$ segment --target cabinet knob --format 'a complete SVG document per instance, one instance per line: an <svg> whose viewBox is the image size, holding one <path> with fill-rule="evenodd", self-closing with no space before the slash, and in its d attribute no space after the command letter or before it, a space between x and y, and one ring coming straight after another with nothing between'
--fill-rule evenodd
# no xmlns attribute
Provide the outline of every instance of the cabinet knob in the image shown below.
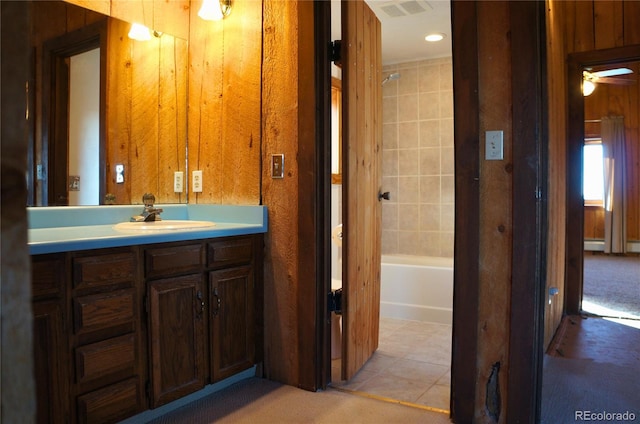
<svg viewBox="0 0 640 424"><path fill-rule="evenodd" d="M221 299L218 293L218 287L215 287L214 290L213 294L216 298L216 307L212 312L212 313L215 317L218 313L220 309L221 305Z"/></svg>
<svg viewBox="0 0 640 424"><path fill-rule="evenodd" d="M200 305L201 309L200 310L200 314L203 314L205 309L205 304L202 293L201 291L198 291L196 296L199 301L200 299Z"/></svg>

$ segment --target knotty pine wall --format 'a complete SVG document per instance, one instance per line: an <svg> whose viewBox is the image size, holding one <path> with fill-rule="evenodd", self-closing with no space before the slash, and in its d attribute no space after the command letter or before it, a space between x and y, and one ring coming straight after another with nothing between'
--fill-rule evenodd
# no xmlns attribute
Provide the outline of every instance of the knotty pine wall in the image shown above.
<svg viewBox="0 0 640 424"><path fill-rule="evenodd" d="M546 294L552 286L558 288L560 292L551 299L551 304L545 302L544 346L546 350L563 316L566 243L566 149L566 121L567 117L565 107L567 101L566 88L566 51L564 43L564 11L558 1L552 0L547 2L546 30L547 42L548 110L548 196L547 266L546 275Z"/></svg>
<svg viewBox="0 0 640 424"><path fill-rule="evenodd" d="M173 190L173 175L175 171L185 171L187 132L187 41L166 33L147 42L136 42L127 37L130 24L121 20L108 18L106 112L106 192L116 195L116 204L141 204L144 192L155 193L157 203L185 203L187 194L175 194ZM107 18L104 14L61 1L36 1L32 4L32 19L31 40L34 50L33 64L36 84L36 105L40 105L42 96L42 54L44 42ZM34 150L36 164L47 160L42 157L42 108L35 109ZM115 164L125 164L125 184L115 184ZM183 20L156 19L165 22L174 22L165 26L172 29L188 28ZM36 180L36 204L41 205L47 200L42 198L41 181ZM125 2L117 10L126 17L125 5L133 6L134 2ZM103 2L87 2L92 6L101 6ZM167 11L166 15L181 16ZM174 6L180 2L169 2Z"/></svg>
<svg viewBox="0 0 640 424"><path fill-rule="evenodd" d="M634 85L597 84L596 90L589 96L585 98L585 120L598 120L605 116L624 116L626 156L626 177L627 221L627 240L640 240L640 129L639 125L640 99L640 85L637 81L640 70L638 62L619 64L633 70L636 81ZM604 239L604 211L602 207L587 207L585 209L585 238ZM585 137L601 137L601 125L598 121L591 123L585 123Z"/></svg>
<svg viewBox="0 0 640 424"><path fill-rule="evenodd" d="M640 1L593 1L571 0L560 2L559 6L564 8L565 41L567 54L595 50L640 44ZM585 99L585 119L597 119L610 114L625 115L625 133L627 140L627 171L629 187L627 193L629 201L628 207L627 235L629 240L640 240L640 138L639 119L640 85L620 87L605 86L601 84L596 89L593 94ZM604 238L603 212L595 208L587 207L585 211L585 238ZM599 128L585 126L585 133L599 132ZM634 70L636 77L639 70L636 63Z"/></svg>

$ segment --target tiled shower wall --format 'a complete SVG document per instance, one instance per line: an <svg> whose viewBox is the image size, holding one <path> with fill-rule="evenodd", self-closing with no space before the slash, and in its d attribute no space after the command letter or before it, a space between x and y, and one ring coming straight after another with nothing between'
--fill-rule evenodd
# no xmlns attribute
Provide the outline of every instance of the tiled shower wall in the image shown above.
<svg viewBox="0 0 640 424"><path fill-rule="evenodd" d="M402 254L426 256L452 257L454 236L454 172L452 64L451 57L390 65L383 67L383 78L391 73L400 72L400 79L388 81L383 87L383 191L390 191L391 201L383 201L382 212L382 254Z"/></svg>

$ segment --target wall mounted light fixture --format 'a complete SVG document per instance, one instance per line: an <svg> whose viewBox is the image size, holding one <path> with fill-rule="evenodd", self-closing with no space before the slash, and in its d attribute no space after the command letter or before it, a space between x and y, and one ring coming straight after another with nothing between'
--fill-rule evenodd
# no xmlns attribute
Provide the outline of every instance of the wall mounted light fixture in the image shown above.
<svg viewBox="0 0 640 424"><path fill-rule="evenodd" d="M201 7L197 15L204 20L212 21L215 20L220 20L226 17L231 13L232 5L232 0L203 0Z"/></svg>
<svg viewBox="0 0 640 424"><path fill-rule="evenodd" d="M134 40L141 41L147 41L151 39L151 33L149 29L145 26L141 24L137 23L133 23L128 34L128 37Z"/></svg>
<svg viewBox="0 0 640 424"><path fill-rule="evenodd" d="M129 32L128 37L134 40L141 41L149 41L152 35L157 38L162 37L162 32L154 30L152 31L147 27L141 24L133 23Z"/></svg>

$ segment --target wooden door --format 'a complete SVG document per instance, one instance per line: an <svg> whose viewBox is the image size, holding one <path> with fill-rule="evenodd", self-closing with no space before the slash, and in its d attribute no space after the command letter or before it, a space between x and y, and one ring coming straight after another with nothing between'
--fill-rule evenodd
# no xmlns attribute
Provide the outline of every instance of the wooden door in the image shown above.
<svg viewBox="0 0 640 424"><path fill-rule="evenodd" d="M381 55L381 23L363 0L342 1L343 95L343 224L344 228L343 251L343 313L342 378L350 380L378 348L380 299L381 225L381 207L378 196L381 186L381 136L382 132Z"/></svg>
<svg viewBox="0 0 640 424"><path fill-rule="evenodd" d="M151 406L154 408L196 391L204 387L206 373L204 355L204 321L206 315L201 273L187 276L169 278L148 283L150 354L151 362Z"/></svg>

